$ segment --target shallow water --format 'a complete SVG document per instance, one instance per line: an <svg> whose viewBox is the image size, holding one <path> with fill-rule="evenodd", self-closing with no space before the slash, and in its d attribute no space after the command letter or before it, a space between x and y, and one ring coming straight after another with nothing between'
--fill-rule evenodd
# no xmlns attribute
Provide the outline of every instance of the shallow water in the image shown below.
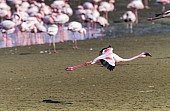
<svg viewBox="0 0 170 111"><path fill-rule="evenodd" d="M113 26L110 27L106 29L106 36L113 37L113 38L124 37L138 36L139 37L145 35L156 35L161 34L170 33L170 26L167 24L161 24L153 22L149 23L151 24L135 24L133 27L133 32L131 33L129 29L126 28L126 24L121 24Z"/></svg>
<svg viewBox="0 0 170 111"><path fill-rule="evenodd" d="M104 33L101 33L101 28L98 28L94 29L90 28L89 32L87 31L85 35L77 32L74 33L69 31L68 31L65 27L63 37L64 35L64 41L72 40L74 39L74 35L75 33L76 40L85 40L85 39L110 37L112 38L129 37L141 37L144 35L156 35L160 34L170 33L169 19L165 19L164 20L160 20L155 22L151 22L144 24L141 23L133 25L133 32L130 32L130 29L127 29L125 23L116 23L112 26L107 27L103 28L105 29ZM33 33L19 32L18 37L16 34L12 33L7 35L5 34L0 33L0 48L12 47L19 46L25 46L37 44L45 44L50 42L50 38L48 34L44 33ZM54 41L59 42L61 42L60 37L61 36L59 32L55 37L57 39Z"/></svg>

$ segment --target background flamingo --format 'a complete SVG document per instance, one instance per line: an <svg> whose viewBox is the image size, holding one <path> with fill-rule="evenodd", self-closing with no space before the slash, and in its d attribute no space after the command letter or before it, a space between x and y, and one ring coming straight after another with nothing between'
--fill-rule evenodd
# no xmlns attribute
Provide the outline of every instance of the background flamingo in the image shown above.
<svg viewBox="0 0 170 111"><path fill-rule="evenodd" d="M170 16L170 10L169 10L165 12L160 14L156 14L156 17L148 18L148 20L154 20L164 18L169 18Z"/></svg>
<svg viewBox="0 0 170 111"><path fill-rule="evenodd" d="M49 41L49 54L51 54L51 44L53 44L53 47L54 53L57 53L56 48L56 41L55 37L56 39L56 35L58 32L58 26L54 24L50 25L49 24L47 31L48 35L50 36Z"/></svg>
<svg viewBox="0 0 170 111"><path fill-rule="evenodd" d="M13 33L14 33L15 29L15 23L13 21L7 20L5 20L0 23L1 32L4 33L2 39L3 37L3 42L4 42L6 46L4 47L12 47L13 42L15 42L9 35Z"/></svg>
<svg viewBox="0 0 170 111"><path fill-rule="evenodd" d="M113 0L108 1L110 2L102 1L99 6L99 10L100 12L104 12L105 14L104 16L107 20L108 18L108 12L115 10L114 9L114 5L115 1Z"/></svg>
<svg viewBox="0 0 170 111"><path fill-rule="evenodd" d="M77 49L78 48L77 45L77 38L75 34L75 32L79 32L81 35L83 33L85 37L86 32L87 31L83 28L81 23L75 21L71 21L73 22L70 22L68 26L68 30L73 32L73 40L72 38L73 46L74 50L76 48Z"/></svg>
<svg viewBox="0 0 170 111"><path fill-rule="evenodd" d="M64 34L64 24L68 22L69 20L69 16L67 14L61 13L58 15L57 16L54 20L54 23L58 25L59 30L59 34L60 42L64 42L65 35Z"/></svg>
<svg viewBox="0 0 170 111"><path fill-rule="evenodd" d="M121 18L123 20L125 20L123 21L127 23L126 27L128 28L126 29L130 29L131 34L133 31L133 25L136 20L136 18L135 14L131 11L126 11Z"/></svg>
<svg viewBox="0 0 170 111"><path fill-rule="evenodd" d="M101 16L100 16L96 18L96 23L98 23L100 27L101 27L100 32L102 35L103 36L104 31L104 27L108 26L109 24L107 19ZM101 39L102 41L102 38Z"/></svg>
<svg viewBox="0 0 170 111"><path fill-rule="evenodd" d="M143 6L142 0L132 0L127 6L127 8L131 9L129 8L134 9L134 11L136 18L136 22L138 25L138 10L140 9L144 9L144 4Z"/></svg>
<svg viewBox="0 0 170 111"><path fill-rule="evenodd" d="M0 22L6 19L6 18L11 16L10 8L11 9L5 2L0 2Z"/></svg>
<svg viewBox="0 0 170 111"><path fill-rule="evenodd" d="M156 2L162 5L162 12L164 12L166 8L166 4L167 6L170 2L170 0L156 0Z"/></svg>

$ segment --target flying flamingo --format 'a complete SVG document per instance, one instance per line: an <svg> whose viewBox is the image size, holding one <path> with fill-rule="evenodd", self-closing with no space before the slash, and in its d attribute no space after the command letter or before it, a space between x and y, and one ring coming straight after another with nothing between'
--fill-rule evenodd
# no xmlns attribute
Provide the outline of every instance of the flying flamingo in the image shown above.
<svg viewBox="0 0 170 111"><path fill-rule="evenodd" d="M112 71L113 71L114 67L115 69L116 63L125 62L129 62L134 60L138 58L144 58L148 56L152 57L150 53L146 52L143 52L138 55L135 56L127 59L125 59L114 53L113 52L113 48L110 46L106 47L108 48L104 48L99 52L99 56L92 60L93 61L86 62L86 63L75 66L69 67L66 68L67 71L71 71L81 67L86 66L91 64L95 64L99 62L105 67L109 70Z"/></svg>
<svg viewBox="0 0 170 111"><path fill-rule="evenodd" d="M136 22L138 25L138 10L140 9L144 9L144 3L143 5L142 0L132 0L127 6L127 8L131 8L135 10L134 11L136 18Z"/></svg>
<svg viewBox="0 0 170 111"><path fill-rule="evenodd" d="M81 35L83 33L85 37L86 32L87 31L83 28L81 23L75 21L71 21L73 22L70 22L68 26L68 30L73 32L73 39L72 40L73 44L73 48L77 48L75 49L79 48L77 46L77 39L75 35L75 32L79 32Z"/></svg>
<svg viewBox="0 0 170 111"><path fill-rule="evenodd" d="M170 16L170 10L169 10L165 12L164 12L161 14L156 14L156 16L151 18L148 18L148 20L151 20L149 21L154 20L164 18L169 18Z"/></svg>
<svg viewBox="0 0 170 111"><path fill-rule="evenodd" d="M130 28L130 31L132 34L133 30L133 25L136 20L136 18L135 14L131 11L126 11L121 18L123 20L125 20L123 21L127 23L127 29Z"/></svg>
<svg viewBox="0 0 170 111"><path fill-rule="evenodd" d="M54 24L51 25L50 24L47 30L48 35L50 36L49 41L49 54L51 54L51 48L50 50L51 44L53 44L53 47L54 53L57 53L56 48L55 42L56 43L55 37L58 32L58 26Z"/></svg>
<svg viewBox="0 0 170 111"><path fill-rule="evenodd" d="M170 3L170 0L156 0L156 2L162 5L162 12L164 12L166 7L165 6Z"/></svg>

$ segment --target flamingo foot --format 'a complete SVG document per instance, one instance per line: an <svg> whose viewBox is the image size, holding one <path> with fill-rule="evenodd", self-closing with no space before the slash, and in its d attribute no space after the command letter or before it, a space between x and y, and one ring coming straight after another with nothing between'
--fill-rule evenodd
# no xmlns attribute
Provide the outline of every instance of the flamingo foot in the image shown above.
<svg viewBox="0 0 170 111"><path fill-rule="evenodd" d="M68 67L64 70L68 71L72 71L75 70L74 67Z"/></svg>
<svg viewBox="0 0 170 111"><path fill-rule="evenodd" d="M52 54L50 51L48 54Z"/></svg>
<svg viewBox="0 0 170 111"><path fill-rule="evenodd" d="M54 50L54 53L58 53L58 51Z"/></svg>

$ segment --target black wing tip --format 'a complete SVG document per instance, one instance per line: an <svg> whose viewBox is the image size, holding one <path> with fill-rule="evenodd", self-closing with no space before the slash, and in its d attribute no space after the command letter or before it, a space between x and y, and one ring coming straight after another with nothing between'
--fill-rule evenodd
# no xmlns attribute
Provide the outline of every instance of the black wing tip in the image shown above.
<svg viewBox="0 0 170 111"><path fill-rule="evenodd" d="M145 52L144 55L152 57L152 56L149 52Z"/></svg>
<svg viewBox="0 0 170 111"><path fill-rule="evenodd" d="M111 66L107 67L108 70L113 71L114 68L115 70L115 66L113 66L109 65Z"/></svg>
<svg viewBox="0 0 170 111"><path fill-rule="evenodd" d="M113 46L110 45L106 48L111 48Z"/></svg>
<svg viewBox="0 0 170 111"><path fill-rule="evenodd" d="M102 59L100 61L102 65L108 69L108 70L113 71L114 68L115 70L115 66L110 65L108 62Z"/></svg>

